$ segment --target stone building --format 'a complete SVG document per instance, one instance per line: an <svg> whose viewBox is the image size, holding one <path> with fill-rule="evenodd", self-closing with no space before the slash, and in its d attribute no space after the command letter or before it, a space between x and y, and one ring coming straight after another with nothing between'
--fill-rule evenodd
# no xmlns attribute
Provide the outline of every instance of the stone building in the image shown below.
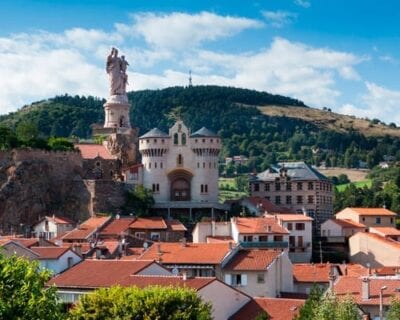
<svg viewBox="0 0 400 320"><path fill-rule="evenodd" d="M215 209L225 209L218 202L218 156L221 146L221 140L219 136L204 127L192 134L180 119L169 130L168 135L157 128L153 129L139 137L139 150L142 156L143 174L143 184L146 188L151 189L156 203L154 208L166 211L170 214L171 210L175 212L179 211L192 214L192 209L213 213Z"/></svg>
<svg viewBox="0 0 400 320"><path fill-rule="evenodd" d="M323 175L311 166L303 162L281 162L250 179L250 190L251 196L256 196L264 198L279 206L283 206L292 210L298 213L305 213L314 219L315 226L319 229L321 223L333 216L333 197L334 195L332 183Z"/></svg>

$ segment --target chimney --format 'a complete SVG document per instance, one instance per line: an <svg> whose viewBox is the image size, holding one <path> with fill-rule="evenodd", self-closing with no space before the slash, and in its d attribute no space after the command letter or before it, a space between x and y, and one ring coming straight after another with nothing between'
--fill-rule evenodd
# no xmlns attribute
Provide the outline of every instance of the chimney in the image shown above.
<svg viewBox="0 0 400 320"><path fill-rule="evenodd" d="M212 220L211 223L211 229L212 237L215 237L216 229L216 224L214 220Z"/></svg>
<svg viewBox="0 0 400 320"><path fill-rule="evenodd" d="M366 264L367 268L368 276L371 276L371 264L369 263Z"/></svg>
<svg viewBox="0 0 400 320"><path fill-rule="evenodd" d="M268 232L271 232L272 230L272 228L269 224L267 227Z"/></svg>
<svg viewBox="0 0 400 320"><path fill-rule="evenodd" d="M363 277L362 280L362 286L361 290L362 300L369 300L370 298L370 279L367 277Z"/></svg>
<svg viewBox="0 0 400 320"><path fill-rule="evenodd" d="M187 245L186 240L186 239L184 236L181 240L181 243L182 247L186 247L186 243Z"/></svg>

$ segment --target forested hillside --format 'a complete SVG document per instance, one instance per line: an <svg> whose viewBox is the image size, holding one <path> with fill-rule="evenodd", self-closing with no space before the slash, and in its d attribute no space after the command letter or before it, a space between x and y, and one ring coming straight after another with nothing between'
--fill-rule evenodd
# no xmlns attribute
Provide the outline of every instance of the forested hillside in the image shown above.
<svg viewBox="0 0 400 320"><path fill-rule="evenodd" d="M213 86L175 87L160 90L146 90L128 93L132 105L131 112L131 122L140 129L141 135L154 126L166 131L178 116L194 131L204 126L219 133L224 141L221 157L243 154L250 158L248 165L239 167L227 166L228 173L233 171L242 172L265 169L269 164L281 160L304 160L315 165L325 161L327 166L337 166L356 167L364 163L371 168L382 160L384 155L391 155L400 160L400 139L395 136L366 136L353 128L343 131L332 128L324 129L311 121L292 117L273 116L260 112L259 107L264 106L263 111L270 105L288 108L307 107L300 101L289 98L251 90ZM0 117L0 123L15 128L21 121L36 124L42 136L77 136L83 138L90 138L91 131L90 124L103 122L103 100L90 97L73 97L67 95L60 96L24 107L17 112Z"/></svg>

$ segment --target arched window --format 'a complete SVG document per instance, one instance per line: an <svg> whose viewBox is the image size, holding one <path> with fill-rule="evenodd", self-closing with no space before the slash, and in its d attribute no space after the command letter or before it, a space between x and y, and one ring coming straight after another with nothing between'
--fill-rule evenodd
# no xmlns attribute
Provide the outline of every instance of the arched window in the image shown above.
<svg viewBox="0 0 400 320"><path fill-rule="evenodd" d="M186 135L184 132L182 135L182 139L181 137L182 141L181 140L182 144L182 145L186 145Z"/></svg>
<svg viewBox="0 0 400 320"><path fill-rule="evenodd" d="M179 154L177 158L177 166L182 166L183 164L183 158L181 154Z"/></svg>
<svg viewBox="0 0 400 320"><path fill-rule="evenodd" d="M175 133L174 136L174 145L177 145L178 143L178 133Z"/></svg>

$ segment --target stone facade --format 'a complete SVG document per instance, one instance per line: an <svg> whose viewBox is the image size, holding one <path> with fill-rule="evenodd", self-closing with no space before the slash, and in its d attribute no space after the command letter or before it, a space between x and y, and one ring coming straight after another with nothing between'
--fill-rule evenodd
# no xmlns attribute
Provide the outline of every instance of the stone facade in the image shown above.
<svg viewBox="0 0 400 320"><path fill-rule="evenodd" d="M204 128L192 134L182 121L177 121L167 134L157 129L152 130L139 138L139 150L142 155L143 173L143 178L144 186L152 190L156 203L181 201L200 202L218 202L218 156L221 146L221 141L219 137L208 130Z"/></svg>

